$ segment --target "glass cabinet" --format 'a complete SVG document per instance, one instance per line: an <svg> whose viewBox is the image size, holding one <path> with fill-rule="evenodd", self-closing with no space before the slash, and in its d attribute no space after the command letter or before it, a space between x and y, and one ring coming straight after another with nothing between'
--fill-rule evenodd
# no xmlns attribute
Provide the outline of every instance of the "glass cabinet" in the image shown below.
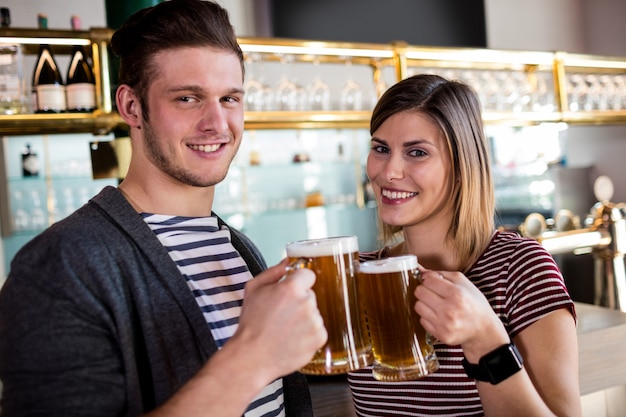
<svg viewBox="0 0 626 417"><path fill-rule="evenodd" d="M108 44L112 31L108 29L92 29L88 31L12 29L0 29L0 45L17 45L21 53L21 106L17 112L3 112L0 116L0 221L2 257L6 271L15 252L25 243L48 226L71 213L106 185L117 185L116 178L94 179L91 161L92 150L102 141L110 141L113 137L108 133L119 124L119 117L112 111L109 73ZM49 43L61 70L65 69L74 45L81 45L86 49L93 63L96 86L97 109L91 113L32 114L30 77L39 47L42 42Z"/></svg>
<svg viewBox="0 0 626 417"><path fill-rule="evenodd" d="M463 80L475 87L483 102L486 123L524 124L545 122L626 123L626 57L606 57L555 52L511 51L502 50L413 46L402 43L374 44L306 41L269 38L239 38L246 57L246 86L248 90L246 124L247 129L367 128L371 108L382 91L397 80L418 72L431 72ZM111 64L108 48L112 30L107 28L94 28L83 31L12 29L2 28L0 32L0 44L20 44L25 57L35 55L39 44L44 40L60 55L69 54L73 45L85 45L90 48L96 77L97 111L87 114L22 114L0 115L0 135L85 132L104 134L123 124L112 105L110 68ZM32 68L25 67L26 79Z"/></svg>
<svg viewBox="0 0 626 417"><path fill-rule="evenodd" d="M50 45L53 53L59 57L70 57L73 45L82 45L89 51L92 61L96 84L96 97L97 109L91 113L31 114L32 106L27 103L24 112L10 115L0 114L0 134L8 136L13 135L47 134L62 133L90 133L101 135L108 133L122 122L119 116L113 111L111 91L110 64L108 46L113 30L106 28L95 28L88 30L52 30L16 29L2 28L0 32L0 44L15 44L20 45L24 55L23 88L26 101L30 100L32 66L40 44L44 42Z"/></svg>
<svg viewBox="0 0 626 417"><path fill-rule="evenodd" d="M377 99L383 91L399 79L421 72L429 72L466 81L476 89L481 99L486 125L516 127L564 123L626 123L626 58L568 54L564 52L509 51L467 48L423 47L404 43L374 44L259 38L239 38L246 60L246 108L244 142L226 181L218 186L215 210L258 242L270 262L277 261L285 241L324 234L358 234L363 251L376 246L375 205L367 197L364 164L368 149L370 113ZM44 40L51 45L55 54L69 55L72 45L81 44L90 49L96 77L97 110L92 113L32 114L0 114L0 133L3 137L0 177L2 234L5 239L28 238L33 235L15 229L25 223L22 208L29 200L31 210L39 205L44 211L44 227L57 219L69 207L87 198L106 182L115 184L115 180L93 180L88 151L94 142L113 140L111 130L125 126L112 105L111 64L108 47L112 30L103 27L83 31L0 29L0 44L19 44L25 57L36 55L38 46ZM91 184L70 198L65 189L78 178L69 174L71 164L64 165L56 149L78 148L80 177ZM38 179L25 178L14 166L27 143L38 150L43 169ZM31 68L24 66L24 73L28 79ZM67 134L78 135L74 142ZM39 221L37 209L33 220Z"/></svg>

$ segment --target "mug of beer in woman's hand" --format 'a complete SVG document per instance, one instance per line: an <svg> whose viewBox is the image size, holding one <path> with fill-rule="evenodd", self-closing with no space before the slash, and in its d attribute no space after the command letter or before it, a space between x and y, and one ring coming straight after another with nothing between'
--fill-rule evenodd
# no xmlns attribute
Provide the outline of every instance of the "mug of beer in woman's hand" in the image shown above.
<svg viewBox="0 0 626 417"><path fill-rule="evenodd" d="M373 375L379 381L398 381L418 379L433 373L440 367L429 335L419 323L420 319L414 309L415 300L414 290L421 282L416 255L406 255L369 261L361 263L358 281L359 299L363 304L374 358Z"/></svg>

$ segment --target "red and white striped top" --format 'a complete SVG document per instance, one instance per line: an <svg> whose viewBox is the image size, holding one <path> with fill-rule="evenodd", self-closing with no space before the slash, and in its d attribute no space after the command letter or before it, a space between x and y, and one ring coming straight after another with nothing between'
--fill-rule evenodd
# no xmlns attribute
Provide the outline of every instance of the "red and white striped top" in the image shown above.
<svg viewBox="0 0 626 417"><path fill-rule="evenodd" d="M565 286L561 273L551 255L535 240L520 237L513 232L496 232L486 250L466 275L481 291L487 298L493 309L503 322L510 336L514 336L536 321L554 310L567 307L575 317L574 305ZM432 375L416 381L398 382L380 382L373 379L370 368L349 373L348 378L358 417L408 416L484 416L483 410L474 380L467 377L461 364L463 352L460 346L449 346L436 343L435 348L440 364L439 370ZM361 261L380 257L380 252L361 253Z"/></svg>

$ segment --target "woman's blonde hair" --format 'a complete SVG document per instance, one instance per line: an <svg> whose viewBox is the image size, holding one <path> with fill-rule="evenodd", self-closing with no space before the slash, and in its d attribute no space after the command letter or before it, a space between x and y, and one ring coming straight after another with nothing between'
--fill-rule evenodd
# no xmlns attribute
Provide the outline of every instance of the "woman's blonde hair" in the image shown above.
<svg viewBox="0 0 626 417"><path fill-rule="evenodd" d="M447 141L453 173L453 185L451 199L453 206L453 220L447 233L452 240L463 270L469 269L488 245L494 231L495 201L489 154L489 148L483 128L480 103L474 90L466 84L456 81L450 81L436 75L420 74L405 79L392 86L382 95L373 111L370 126L370 134L374 133L389 117L397 113L415 111L427 116L439 127ZM380 222L381 239L385 245L393 240L403 228L399 226L393 226Z"/></svg>

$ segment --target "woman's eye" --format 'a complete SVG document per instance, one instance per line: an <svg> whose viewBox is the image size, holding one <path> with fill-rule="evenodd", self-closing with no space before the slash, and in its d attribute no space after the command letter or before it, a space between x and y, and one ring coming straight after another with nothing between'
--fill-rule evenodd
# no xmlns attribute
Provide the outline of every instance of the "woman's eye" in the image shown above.
<svg viewBox="0 0 626 417"><path fill-rule="evenodd" d="M373 145L371 149L373 151L379 153L389 153L389 149L385 146L379 145Z"/></svg>
<svg viewBox="0 0 626 417"><path fill-rule="evenodd" d="M420 157L427 156L427 153L424 151L419 149L416 149L409 151L408 154L410 156L416 157Z"/></svg>

